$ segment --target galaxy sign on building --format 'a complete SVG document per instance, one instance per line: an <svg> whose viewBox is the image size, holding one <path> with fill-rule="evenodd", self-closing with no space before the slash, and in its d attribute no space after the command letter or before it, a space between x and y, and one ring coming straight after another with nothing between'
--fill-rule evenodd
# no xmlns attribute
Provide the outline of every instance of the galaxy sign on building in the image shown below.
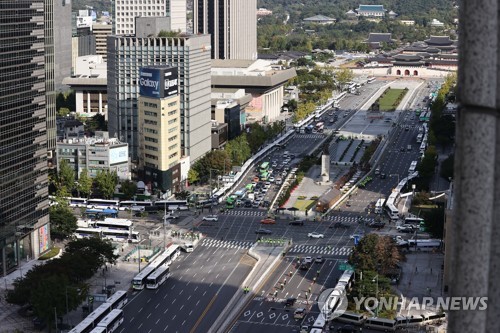
<svg viewBox="0 0 500 333"><path fill-rule="evenodd" d="M139 74L139 81L140 95L142 96L156 98L162 98L174 96L178 94L178 71L176 67L162 66L151 66L149 67L141 67Z"/></svg>

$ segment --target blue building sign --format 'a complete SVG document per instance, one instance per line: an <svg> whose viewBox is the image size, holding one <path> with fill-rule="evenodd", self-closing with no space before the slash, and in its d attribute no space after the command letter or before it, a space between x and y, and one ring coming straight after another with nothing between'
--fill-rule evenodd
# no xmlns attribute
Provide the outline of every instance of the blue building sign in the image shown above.
<svg viewBox="0 0 500 333"><path fill-rule="evenodd" d="M178 94L178 72L176 67L158 66L153 66L149 67L141 67L139 74L139 91L141 96L156 98L161 98L174 96Z"/></svg>

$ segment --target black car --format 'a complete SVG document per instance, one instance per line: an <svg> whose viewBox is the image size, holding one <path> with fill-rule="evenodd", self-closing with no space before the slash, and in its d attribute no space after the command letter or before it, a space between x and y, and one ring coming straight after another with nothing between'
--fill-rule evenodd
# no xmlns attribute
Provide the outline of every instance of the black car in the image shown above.
<svg viewBox="0 0 500 333"><path fill-rule="evenodd" d="M257 234L272 234L272 231L271 230L259 228L260 229L258 229L254 232Z"/></svg>
<svg viewBox="0 0 500 333"><path fill-rule="evenodd" d="M245 200L244 207L249 208L253 207L252 206L252 202L249 200L247 200L246 202Z"/></svg>
<svg viewBox="0 0 500 333"><path fill-rule="evenodd" d="M340 222L336 222L333 226L335 228L347 228L345 229L349 228L349 225L345 223L338 221Z"/></svg>
<svg viewBox="0 0 500 333"><path fill-rule="evenodd" d="M385 223L383 222L371 222L368 226L372 228L383 228L385 225Z"/></svg>
<svg viewBox="0 0 500 333"><path fill-rule="evenodd" d="M269 207L270 206L270 202L268 200L264 200L262 203L262 207Z"/></svg>
<svg viewBox="0 0 500 333"><path fill-rule="evenodd" d="M386 174L385 173L381 173L380 175L380 179L385 179L386 178Z"/></svg>
<svg viewBox="0 0 500 333"><path fill-rule="evenodd" d="M293 306L295 303L297 299L295 298L287 298L284 303L286 307L287 306Z"/></svg>
<svg viewBox="0 0 500 333"><path fill-rule="evenodd" d="M295 220L297 221L293 221L289 222L289 225L302 226L304 225L304 221L302 220Z"/></svg>

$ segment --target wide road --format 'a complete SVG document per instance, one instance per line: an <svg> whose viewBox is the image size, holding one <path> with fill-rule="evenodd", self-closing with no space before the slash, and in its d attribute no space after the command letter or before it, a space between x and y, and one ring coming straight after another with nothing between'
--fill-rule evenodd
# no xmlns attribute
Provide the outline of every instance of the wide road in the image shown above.
<svg viewBox="0 0 500 333"><path fill-rule="evenodd" d="M163 332L177 332L182 333L207 332L228 302L235 293L240 292L240 285L249 273L254 262L242 256L246 251L239 248L209 247L200 245L191 253L182 255L170 268L172 275L165 283L156 290L144 290L133 294L130 301L124 309L125 320L119 332L124 333L129 332L133 333L140 332L150 333Z"/></svg>
<svg viewBox="0 0 500 333"><path fill-rule="evenodd" d="M327 256L322 256L324 262L318 263L314 262L308 270L300 270L295 256L286 256L268 279L262 288L242 312L230 331L235 333L268 332L298 332L301 325L311 325L319 314L319 309L316 302L321 292L335 284L342 272L339 268L339 262L344 259ZM294 311L298 308L304 308L307 312L303 319L294 319ZM295 304L291 306L285 306L285 301L289 298L296 298Z"/></svg>

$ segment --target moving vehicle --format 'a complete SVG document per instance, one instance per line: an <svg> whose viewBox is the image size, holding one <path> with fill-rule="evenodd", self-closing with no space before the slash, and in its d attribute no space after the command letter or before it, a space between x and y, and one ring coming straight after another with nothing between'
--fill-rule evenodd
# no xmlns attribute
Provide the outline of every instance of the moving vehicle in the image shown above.
<svg viewBox="0 0 500 333"><path fill-rule="evenodd" d="M88 199L87 202L87 208L106 209L114 209L118 210L119 208L119 200L115 200L97 199Z"/></svg>
<svg viewBox="0 0 500 333"><path fill-rule="evenodd" d="M379 198L381 199L378 199L375 205L375 209L374 210L375 214L382 214L383 212L383 208L385 201L385 199L383 198Z"/></svg>
<svg viewBox="0 0 500 333"><path fill-rule="evenodd" d="M201 219L204 221L213 221L217 222L218 220L218 216L216 215L207 215L209 216L205 216Z"/></svg>
<svg viewBox="0 0 500 333"><path fill-rule="evenodd" d="M377 222L375 221L370 223L367 225L371 228L382 228L386 225L385 224L384 222Z"/></svg>
<svg viewBox="0 0 500 333"><path fill-rule="evenodd" d="M310 232L312 233L308 233L308 237L310 238L314 238L318 239L320 238L324 238L324 235L316 232Z"/></svg>
<svg viewBox="0 0 500 333"><path fill-rule="evenodd" d="M170 266L173 261L179 257L180 253L180 247L177 245L171 245L161 254L157 257L147 266L139 273L133 278L132 282L132 286L134 290L140 290L144 289L148 277L156 271L159 267L164 266Z"/></svg>
<svg viewBox="0 0 500 333"><path fill-rule="evenodd" d="M317 256L315 259L315 263L322 263L324 262L324 258L321 256Z"/></svg>
<svg viewBox="0 0 500 333"><path fill-rule="evenodd" d="M303 319L305 317L306 313L306 309L302 308L297 308L294 312L294 319Z"/></svg>
<svg viewBox="0 0 500 333"><path fill-rule="evenodd" d="M260 228L256 230L255 233L258 234L272 234L272 231L267 229Z"/></svg>
<svg viewBox="0 0 500 333"><path fill-rule="evenodd" d="M169 268L169 266L160 266L149 276L146 279L146 288L149 289L156 289L164 283L171 275Z"/></svg>
<svg viewBox="0 0 500 333"><path fill-rule="evenodd" d="M180 245L180 250L181 248L184 252L189 253L194 251L194 247L192 243L185 243Z"/></svg>
<svg viewBox="0 0 500 333"><path fill-rule="evenodd" d="M187 200L160 200L154 202L154 206L158 207L158 209L163 209L164 211L183 210L188 210L188 204Z"/></svg>
<svg viewBox="0 0 500 333"><path fill-rule="evenodd" d="M259 223L264 224L274 224L277 222L273 219L271 218L267 218L260 221L262 222Z"/></svg>

